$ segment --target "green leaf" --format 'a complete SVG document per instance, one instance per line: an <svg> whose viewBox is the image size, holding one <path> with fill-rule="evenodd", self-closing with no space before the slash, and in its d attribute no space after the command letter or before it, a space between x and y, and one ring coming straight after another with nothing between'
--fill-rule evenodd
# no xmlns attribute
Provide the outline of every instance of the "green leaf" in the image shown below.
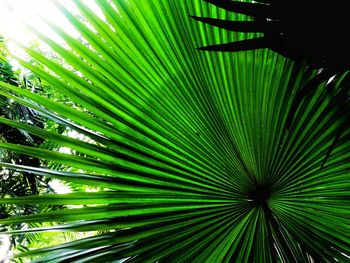
<svg viewBox="0 0 350 263"><path fill-rule="evenodd" d="M60 45L44 35L39 35L65 62L66 67L28 47L26 52L43 67L21 60L22 64L76 104L72 107L5 83L0 83L0 94L30 107L51 119L85 136L86 141L1 118L0 122L17 128L71 150L71 154L0 142L0 148L64 165L64 171L2 163L3 168L35 173L97 188L98 192L81 192L0 200L1 204L71 205L67 209L0 220L0 224L28 222L61 222L49 227L29 229L26 232L65 231L107 231L98 235L52 247L25 252L19 256L42 255L36 262L102 262L123 260L133 262L347 262L350 243L349 232L350 190L350 130L327 91L328 84L323 81L312 84L313 92L301 99L298 105L292 105L301 88L318 74L306 64L294 62L270 50L262 49L230 53L196 51L196 47L242 40L262 36L254 33L228 32L219 28L212 28L192 20L189 15L236 21L252 21L248 16L231 13L199 0L160 1L108 0L95 1L105 16L101 19L82 1L75 0L82 18L75 17L59 4L56 5L81 35L81 40L74 39L59 26L46 21L65 41L67 45ZM346 74L333 82L337 91L348 85ZM333 144L335 135L340 138Z"/></svg>

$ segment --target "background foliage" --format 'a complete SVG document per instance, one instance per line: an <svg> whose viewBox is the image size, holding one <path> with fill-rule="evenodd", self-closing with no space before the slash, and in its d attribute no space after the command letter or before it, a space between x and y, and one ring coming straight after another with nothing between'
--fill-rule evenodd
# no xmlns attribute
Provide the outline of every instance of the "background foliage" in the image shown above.
<svg viewBox="0 0 350 263"><path fill-rule="evenodd" d="M37 175L30 173L6 169L1 169L1 183L0 190L1 198L35 195L42 193L54 192L49 184L49 180ZM44 128L44 119L34 111L18 103L1 95L0 100L0 115L5 118L27 123L37 127ZM24 89L37 90L33 83L22 77L19 71L15 72L7 59L7 50L4 42L1 38L0 49L1 54L0 71L0 79L4 82ZM23 130L1 123L0 126L0 138L1 142L12 143L36 147L43 143L43 139L36 136L32 136ZM0 206L0 218L14 217L32 214L40 212L42 209L32 204L17 206L6 204ZM23 165L29 165L35 167L40 167L40 159L16 153L11 151L1 150L0 157L1 162L6 162ZM11 242L13 246L21 247L29 244L35 240L35 235L18 235L11 237ZM26 229L28 225L21 223L10 225L10 229ZM38 224L31 224L32 227L39 226Z"/></svg>

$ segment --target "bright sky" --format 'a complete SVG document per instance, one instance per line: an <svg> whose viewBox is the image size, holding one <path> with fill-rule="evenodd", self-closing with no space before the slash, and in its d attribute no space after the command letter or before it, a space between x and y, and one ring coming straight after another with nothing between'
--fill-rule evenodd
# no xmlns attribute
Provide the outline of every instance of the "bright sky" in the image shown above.
<svg viewBox="0 0 350 263"><path fill-rule="evenodd" d="M63 27L66 31L74 34L72 27L57 9L50 0L0 0L0 34L9 40L8 45L10 50L16 53L20 51L14 45L13 40L25 45L30 45L37 38L26 26L26 24L32 26L45 35L58 41L61 40L41 21L40 16L50 20L50 21ZM76 9L71 1L60 0L68 9Z"/></svg>
<svg viewBox="0 0 350 263"><path fill-rule="evenodd" d="M14 44L14 41L18 42L26 46L31 45L37 38L26 26L26 24L30 25L40 32L58 42L62 42L62 40L42 21L40 17L46 18L51 22L58 25L70 34L77 37L80 36L55 6L52 0L0 0L0 35L8 39L7 45L11 52L21 57L23 56L23 52ZM73 0L58 0L63 6L74 13L78 13L78 11ZM84 2L96 12L101 17L101 13L97 7L94 0L85 0Z"/></svg>

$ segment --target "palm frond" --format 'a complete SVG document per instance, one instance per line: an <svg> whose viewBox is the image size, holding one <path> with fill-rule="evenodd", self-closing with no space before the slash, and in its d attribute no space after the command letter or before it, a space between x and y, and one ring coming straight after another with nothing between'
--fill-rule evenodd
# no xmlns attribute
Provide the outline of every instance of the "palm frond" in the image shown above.
<svg viewBox="0 0 350 263"><path fill-rule="evenodd" d="M80 204L85 206L9 219L2 219L0 223L60 221L61 225L27 231L86 231L109 230L98 235L52 247L25 252L21 256L50 253L36 262L106 262L116 260L127 262L333 262L348 260L349 241L349 186L350 130L347 125L330 153L328 149L343 122L325 90L326 82L317 83L313 93L300 102L287 131L287 122L297 90L317 74L305 64L295 63L267 49L235 53L214 53L198 52L194 47L212 44L213 39L221 43L244 39L245 35L216 28L208 31L205 26L190 19L189 14L220 19L240 20L242 16L196 1L111 1L103 0L96 2L104 14L105 20L96 16L82 1L75 0L80 11L89 25L74 17L61 6L59 8L82 35L84 43L74 39L57 26L51 26L66 42L67 48L41 36L74 70L70 70L31 49L27 49L28 54L47 67L48 71L21 60L23 64L77 104L74 108L2 82L0 94L19 102L89 138L85 141L1 118L0 122L6 123L52 142L73 149L77 154L67 154L15 144L0 143L0 147L74 168L75 172L54 170L9 164L1 164L6 168L26 171L101 188L100 192L40 196L35 198L36 204ZM13 199L0 199L0 203L25 204L34 202L33 196ZM330 155L324 167L320 169L326 154ZM250 32L251 37L260 36Z"/></svg>

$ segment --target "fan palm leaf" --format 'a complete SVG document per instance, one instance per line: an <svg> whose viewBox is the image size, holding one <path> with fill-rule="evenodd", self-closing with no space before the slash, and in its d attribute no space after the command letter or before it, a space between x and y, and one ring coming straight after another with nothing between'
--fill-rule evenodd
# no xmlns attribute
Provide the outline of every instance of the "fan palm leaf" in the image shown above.
<svg viewBox="0 0 350 263"><path fill-rule="evenodd" d="M27 232L48 231L85 231L110 230L105 233L52 247L25 252L22 256L45 254L38 262L104 262L122 260L129 262L281 262L332 262L348 260L349 241L349 163L350 133L347 125L324 166L320 168L336 133L343 122L344 116L339 114L324 88L327 82L317 83L313 94L301 101L287 130L287 121L297 90L317 74L305 64L297 63L266 49L235 53L199 53L194 47L212 44L212 39L227 42L245 39L246 35L209 27L192 20L189 15L244 21L244 15L231 13L200 1L97 1L105 17L101 19L81 1L75 0L88 25L57 5L80 33L84 41L78 41L55 25L50 25L66 42L67 48L37 33L70 67L64 67L32 49L25 49L30 56L46 66L47 71L20 59L22 64L74 101L76 106L72 107L2 82L0 93L89 138L84 141L41 129L30 125L1 118L1 122L25 130L29 133L73 150L73 155L13 144L0 143L1 148L65 165L72 170L54 170L3 163L3 167L29 172L100 188L100 192L93 192L1 199L0 203L22 204L85 205L64 210L0 220L1 225L19 222L63 222L56 226L27 230ZM341 87L342 81L335 81L335 88ZM247 33L252 37L260 36L255 33Z"/></svg>

